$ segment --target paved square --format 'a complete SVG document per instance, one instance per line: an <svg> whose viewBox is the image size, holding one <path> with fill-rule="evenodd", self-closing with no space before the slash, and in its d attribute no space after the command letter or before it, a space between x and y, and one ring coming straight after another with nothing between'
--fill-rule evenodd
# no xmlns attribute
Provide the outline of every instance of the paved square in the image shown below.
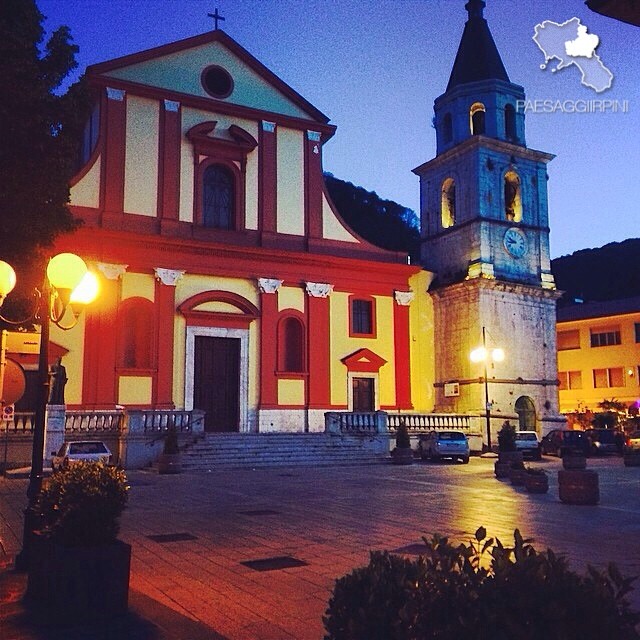
<svg viewBox="0 0 640 640"><path fill-rule="evenodd" d="M323 635L322 619L335 578L368 561L368 550L399 549L414 555L422 536L438 532L456 541L468 540L480 525L508 544L516 527L539 548L550 547L567 555L573 567L582 571L587 562L603 568L609 560L617 562L626 575L640 575L640 468L625 468L619 457L589 460L589 468L599 472L601 497L599 506L570 506L559 503L557 481L558 460L549 458L539 464L550 472L550 489L547 495L531 495L493 477L493 460L473 458L469 465L417 463L407 468L384 464L367 466L239 470L163 477L150 472L130 472L130 502L122 521L121 538L133 545L131 590L215 630L231 640L319 639ZM19 551L26 481L0 479L0 537L9 555ZM296 558L307 565L258 572L242 563L284 557ZM631 598L636 609L640 609L640 583ZM156 542L148 536L166 536Z"/></svg>

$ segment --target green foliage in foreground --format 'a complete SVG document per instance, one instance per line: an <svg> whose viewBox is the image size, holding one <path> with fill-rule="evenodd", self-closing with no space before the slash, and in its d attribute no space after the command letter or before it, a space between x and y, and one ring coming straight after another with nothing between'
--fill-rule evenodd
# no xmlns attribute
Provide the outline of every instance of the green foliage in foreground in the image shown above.
<svg viewBox="0 0 640 640"><path fill-rule="evenodd" d="M566 559L550 550L539 552L515 530L513 547L505 547L498 539L486 538L486 530L480 527L471 543L454 546L447 539L436 534L431 540L425 539L425 554L413 560L385 552L372 552L369 564L337 580L324 620L326 632L325 640L424 640L432 638L443 640L584 640L608 638L622 640L640 638L635 628L640 616L632 612L625 597L631 589L632 579L624 578L613 563L603 572L590 567L584 576L569 570Z"/></svg>
<svg viewBox="0 0 640 640"><path fill-rule="evenodd" d="M94 546L111 543L116 539L119 529L119 518L127 503L129 489L124 471L115 467L95 462L75 462L67 468L55 472L43 489L39 498L38 507L43 525L43 533L50 536L55 541L67 546Z"/></svg>

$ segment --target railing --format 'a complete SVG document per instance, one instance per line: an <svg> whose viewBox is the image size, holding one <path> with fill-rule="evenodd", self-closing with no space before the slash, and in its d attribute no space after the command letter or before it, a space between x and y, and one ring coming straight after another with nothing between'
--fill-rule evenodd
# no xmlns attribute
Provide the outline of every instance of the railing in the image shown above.
<svg viewBox="0 0 640 640"><path fill-rule="evenodd" d="M329 412L325 414L325 431L331 433L357 435L394 434L400 424L404 422L410 434L417 434L424 433L434 430L453 429L471 432L470 416L457 414L392 414L381 411L364 413L348 412Z"/></svg>
<svg viewBox="0 0 640 640"><path fill-rule="evenodd" d="M79 411L71 410L66 412L64 428L66 432L76 433L83 432L87 433L100 432L119 432L123 429L125 416L123 411Z"/></svg>
<svg viewBox="0 0 640 640"><path fill-rule="evenodd" d="M471 429L469 416L456 414L388 414L388 419L387 423L389 432L395 432L403 420L410 433L422 433L437 430L453 429L466 431Z"/></svg>
<svg viewBox="0 0 640 640"><path fill-rule="evenodd" d="M15 412L13 421L11 421L7 424L0 427L0 431L6 431L10 433L33 433L34 428L35 412Z"/></svg>
<svg viewBox="0 0 640 640"><path fill-rule="evenodd" d="M194 428L199 421L203 419L201 415L194 415L194 412L182 410L142 410L129 412L129 420L136 419L141 430L145 433L163 433L173 426L180 433L189 433L194 431Z"/></svg>

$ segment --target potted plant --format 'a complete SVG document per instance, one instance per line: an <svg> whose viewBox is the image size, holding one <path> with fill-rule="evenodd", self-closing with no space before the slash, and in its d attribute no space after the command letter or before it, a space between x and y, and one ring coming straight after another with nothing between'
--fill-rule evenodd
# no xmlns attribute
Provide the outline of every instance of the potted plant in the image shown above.
<svg viewBox="0 0 640 640"><path fill-rule="evenodd" d="M411 447L410 438L406 425L405 420L401 417L396 433L395 448L392 453L392 459L394 464L403 465L408 465L413 464L413 452Z"/></svg>
<svg viewBox="0 0 640 640"><path fill-rule="evenodd" d="M179 448L177 432L175 425L170 424L167 431L164 441L163 449L158 462L158 469L160 474L176 474L182 471L181 456Z"/></svg>
<svg viewBox="0 0 640 640"><path fill-rule="evenodd" d="M516 450L515 435L515 428L507 419L503 424L498 434L498 439L499 457L494 466L494 471L497 478L505 478L510 476L510 466L512 462L522 462L522 453Z"/></svg>
<svg viewBox="0 0 640 640"><path fill-rule="evenodd" d="M525 475L525 488L530 493L547 493L549 487L547 472L543 469L531 467L527 467Z"/></svg>
<svg viewBox="0 0 640 640"><path fill-rule="evenodd" d="M31 550L26 597L28 603L57 623L99 619L127 613L131 546L117 539L120 516L127 503L129 487L123 470L98 462L75 462L66 468L56 471L44 486L36 506L38 518L41 525L34 538Z"/></svg>
<svg viewBox="0 0 640 640"><path fill-rule="evenodd" d="M510 463L509 476L512 485L517 486L521 486L525 484L526 469L522 461L515 460Z"/></svg>

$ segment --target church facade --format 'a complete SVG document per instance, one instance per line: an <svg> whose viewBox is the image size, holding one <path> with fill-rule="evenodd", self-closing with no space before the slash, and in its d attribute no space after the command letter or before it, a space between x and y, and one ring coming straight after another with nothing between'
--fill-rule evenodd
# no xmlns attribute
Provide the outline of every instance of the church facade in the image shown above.
<svg viewBox="0 0 640 640"><path fill-rule="evenodd" d="M514 109L524 90L510 82L483 16L484 2L469 1L469 15L447 91L435 101L437 157L415 169L421 184L422 265L410 265L405 255L376 248L347 228L324 189L321 150L336 131L329 119L221 30L89 67L86 76L98 99L83 141L84 166L71 185L71 209L84 223L76 233L59 239L56 249L80 253L101 277L101 292L77 330L64 334L52 329L52 340L65 349L63 361L70 376L65 400L72 408L107 409L115 407L201 409L206 412L206 431L320 431L327 411L443 412L484 417L487 391L496 427L508 418L544 432L559 420L555 333L555 289L549 269L546 163L553 157L525 146L524 115ZM470 361L469 352L483 342L505 349L505 361L485 364Z"/></svg>

